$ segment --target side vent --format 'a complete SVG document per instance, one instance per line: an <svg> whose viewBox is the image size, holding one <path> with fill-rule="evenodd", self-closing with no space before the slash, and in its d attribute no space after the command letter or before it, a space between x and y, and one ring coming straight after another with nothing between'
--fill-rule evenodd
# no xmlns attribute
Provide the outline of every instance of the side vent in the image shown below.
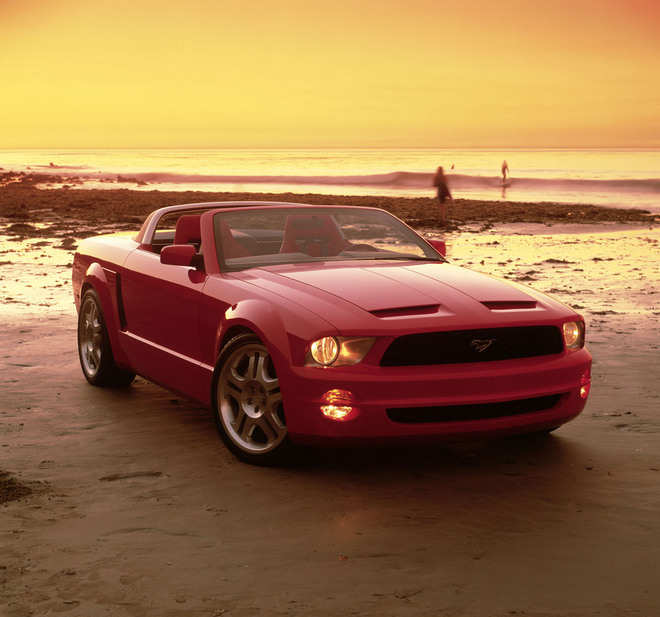
<svg viewBox="0 0 660 617"><path fill-rule="evenodd" d="M124 331L127 329L126 317L124 309L124 306L122 290L121 276L118 272L116 275L116 293L119 322L120 329Z"/></svg>

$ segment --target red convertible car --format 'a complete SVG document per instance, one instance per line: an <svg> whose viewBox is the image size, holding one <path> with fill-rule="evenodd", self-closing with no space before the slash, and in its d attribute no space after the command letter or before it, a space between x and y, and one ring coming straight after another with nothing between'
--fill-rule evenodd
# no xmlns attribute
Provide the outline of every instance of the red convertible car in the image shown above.
<svg viewBox="0 0 660 617"><path fill-rule="evenodd" d="M535 290L452 265L444 257L444 243L425 240L388 212L372 208L256 202L175 205L152 212L138 233L109 235L83 240L73 260L73 290L78 313L78 346L83 375L93 385L127 385L137 374L212 410L220 437L236 458L256 464L276 464L298 444L415 443L443 440L470 440L552 430L576 417L584 409L590 386L591 355L584 346L584 321L574 310Z"/></svg>

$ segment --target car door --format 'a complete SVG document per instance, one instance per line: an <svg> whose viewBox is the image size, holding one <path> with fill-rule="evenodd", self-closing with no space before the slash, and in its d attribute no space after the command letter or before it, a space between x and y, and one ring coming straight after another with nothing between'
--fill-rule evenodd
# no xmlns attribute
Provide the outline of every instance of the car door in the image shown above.
<svg viewBox="0 0 660 617"><path fill-rule="evenodd" d="M176 265L161 264L159 254L146 250L136 250L127 258L121 273L121 295L124 314L123 343L132 365L138 373L170 389L201 401L199 368L200 362L199 316L201 294L207 278L206 273L196 268Z"/></svg>

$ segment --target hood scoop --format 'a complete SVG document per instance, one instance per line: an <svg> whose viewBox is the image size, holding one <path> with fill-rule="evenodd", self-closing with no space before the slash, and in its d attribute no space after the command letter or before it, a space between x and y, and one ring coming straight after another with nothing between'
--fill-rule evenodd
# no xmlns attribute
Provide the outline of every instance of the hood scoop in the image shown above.
<svg viewBox="0 0 660 617"><path fill-rule="evenodd" d="M424 315L429 315L438 313L440 308L440 304L428 304L430 305L411 306L392 308L379 309L368 311L373 315L379 318L387 318L406 317Z"/></svg>
<svg viewBox="0 0 660 617"><path fill-rule="evenodd" d="M493 311L522 310L529 310L537 308L537 302L533 300L526 301L483 301L482 304L487 308Z"/></svg>

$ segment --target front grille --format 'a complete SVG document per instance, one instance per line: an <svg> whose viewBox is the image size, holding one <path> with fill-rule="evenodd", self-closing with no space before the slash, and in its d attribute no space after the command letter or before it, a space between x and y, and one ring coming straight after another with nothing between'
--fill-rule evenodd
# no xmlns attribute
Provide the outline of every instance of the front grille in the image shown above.
<svg viewBox="0 0 660 617"><path fill-rule="evenodd" d="M400 337L393 341L381 359L380 366L413 366L468 363L525 358L560 353L563 349L563 341L559 329L554 326L523 326L521 327L489 328L413 334Z"/></svg>
<svg viewBox="0 0 660 617"><path fill-rule="evenodd" d="M493 403L427 407L392 408L386 410L388 418L394 422L407 424L453 422L490 419L537 412L549 409L557 404L562 395L558 394L541 397Z"/></svg>

